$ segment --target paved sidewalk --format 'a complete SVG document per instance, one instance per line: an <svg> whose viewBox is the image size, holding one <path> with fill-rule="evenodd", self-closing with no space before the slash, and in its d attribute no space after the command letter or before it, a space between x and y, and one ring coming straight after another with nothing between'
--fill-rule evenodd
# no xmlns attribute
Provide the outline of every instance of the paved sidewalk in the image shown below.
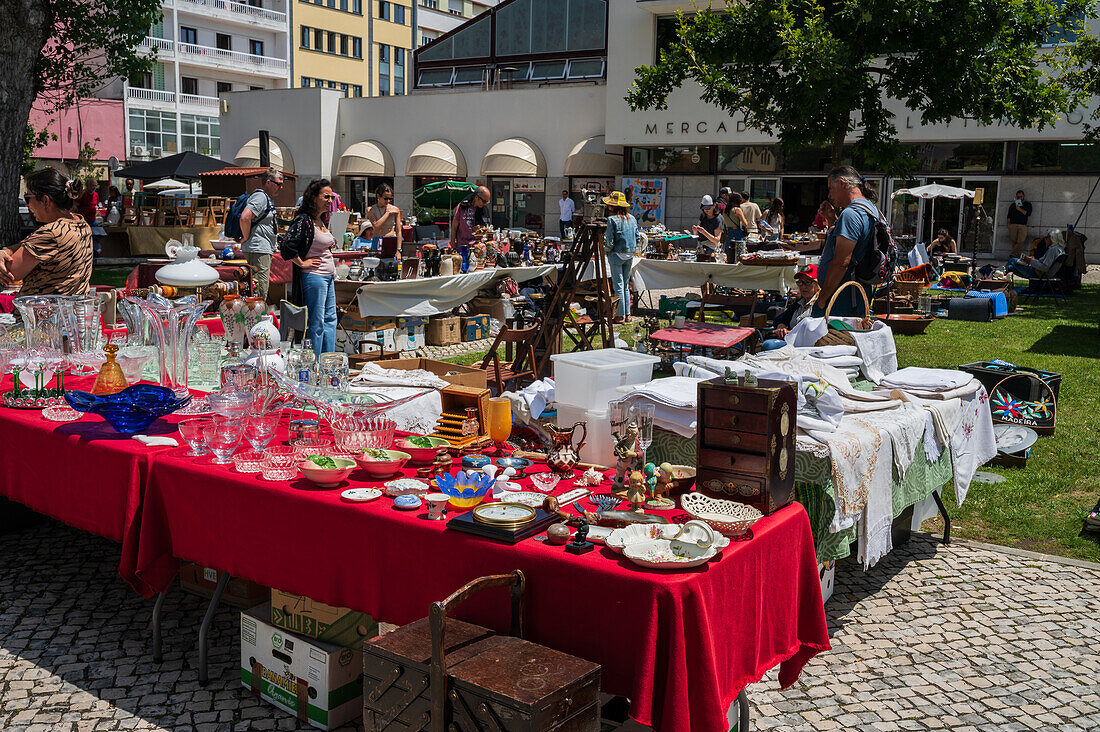
<svg viewBox="0 0 1100 732"><path fill-rule="evenodd" d="M750 688L755 729L813 732L831 730L1045 730L1068 732L1100 728L1100 567L1076 567L964 545L945 547L918 535L868 573L846 564L838 569L836 594L827 606L834 649L811 662L794 688L779 692L774 672ZM0 536L0 728L9 732L40 732L131 729L156 730L300 729L296 720L255 699L239 685L238 613L222 608L213 626L210 657L211 683L204 689L197 684L195 644L204 601L174 589L165 604L165 661L159 666L150 662L148 625L152 603L135 595L117 576L118 546L48 520L31 529Z"/></svg>

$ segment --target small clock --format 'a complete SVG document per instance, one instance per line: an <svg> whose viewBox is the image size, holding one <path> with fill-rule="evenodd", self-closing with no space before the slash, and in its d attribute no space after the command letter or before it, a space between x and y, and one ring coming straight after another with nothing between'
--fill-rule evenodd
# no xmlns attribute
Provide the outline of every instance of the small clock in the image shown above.
<svg viewBox="0 0 1100 732"><path fill-rule="evenodd" d="M478 505L471 511L473 520L482 524L499 527L514 528L522 526L529 523L535 519L537 514L534 508L520 503L491 503Z"/></svg>

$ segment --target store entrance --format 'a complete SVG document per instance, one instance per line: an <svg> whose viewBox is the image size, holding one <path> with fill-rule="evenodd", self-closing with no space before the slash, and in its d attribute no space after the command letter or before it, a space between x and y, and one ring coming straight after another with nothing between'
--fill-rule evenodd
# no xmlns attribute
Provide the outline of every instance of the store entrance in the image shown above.
<svg viewBox="0 0 1100 732"><path fill-rule="evenodd" d="M828 177L783 177L782 182L782 191L781 196L784 202L785 224L785 232L807 232L822 201L828 198Z"/></svg>
<svg viewBox="0 0 1100 732"><path fill-rule="evenodd" d="M507 229L512 227L511 215L512 209L512 188L510 179L494 179L490 180L492 222L494 227L500 229Z"/></svg>

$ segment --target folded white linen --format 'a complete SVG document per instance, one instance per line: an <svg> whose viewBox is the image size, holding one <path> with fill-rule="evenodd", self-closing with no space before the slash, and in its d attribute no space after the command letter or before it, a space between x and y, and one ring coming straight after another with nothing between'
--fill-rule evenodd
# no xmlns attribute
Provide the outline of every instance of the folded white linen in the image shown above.
<svg viewBox="0 0 1100 732"><path fill-rule="evenodd" d="M439 390L434 390L425 393L423 387L383 387L371 386L370 391L395 399L415 394L422 394L419 398L413 399L386 412L386 416L395 422L397 430L421 434L428 434L433 432L442 413L442 404ZM356 392L359 385L349 384L349 391Z"/></svg>
<svg viewBox="0 0 1100 732"><path fill-rule="evenodd" d="M914 404L902 403L899 407L890 410L861 414L860 420L879 429L882 434L889 437L892 447L892 454L897 480L902 481L916 456L918 446L923 436L927 417L925 410Z"/></svg>
<svg viewBox="0 0 1100 732"><path fill-rule="evenodd" d="M887 375L898 370L896 347L892 331L883 321L875 321L869 332L852 331L852 336L864 364L862 368L868 379L877 384Z"/></svg>
<svg viewBox="0 0 1100 732"><path fill-rule="evenodd" d="M958 398L968 398L974 396L982 385L975 379L970 382L960 387L942 391L924 391L912 388L899 388L904 391L913 396L920 398L931 400L948 400Z"/></svg>
<svg viewBox="0 0 1100 732"><path fill-rule="evenodd" d="M973 378L970 374L952 369L939 369L910 366L897 370L883 378L881 382L883 386L893 388L907 388L933 392L946 391L964 386L969 383Z"/></svg>
<svg viewBox="0 0 1100 732"><path fill-rule="evenodd" d="M439 376L427 370L417 369L406 370L402 369L390 369L384 368L375 362L366 362L362 367L359 373L350 379L349 383L354 386L377 385L404 386L417 386L439 388L445 388L449 383Z"/></svg>
<svg viewBox="0 0 1100 732"><path fill-rule="evenodd" d="M864 363L863 359L856 355L842 355L840 356L810 356L830 366L842 369L849 367L861 367Z"/></svg>
<svg viewBox="0 0 1100 732"><path fill-rule="evenodd" d="M903 403L899 400L873 401L864 401L852 399L845 395L841 395L841 401L846 414L858 414L896 409Z"/></svg>
<svg viewBox="0 0 1100 732"><path fill-rule="evenodd" d="M683 376L701 379L712 379L722 375L702 367L689 363L678 361L673 364L674 371L676 376Z"/></svg>
<svg viewBox="0 0 1100 732"><path fill-rule="evenodd" d="M178 441L174 438L166 436L152 436L141 434L132 435L132 439L150 447L159 446L168 446L175 447L179 445Z"/></svg>
<svg viewBox="0 0 1100 732"><path fill-rule="evenodd" d="M825 359L841 356L854 356L858 354L857 348L853 345L830 345L828 346L815 346L797 347L795 350L810 356Z"/></svg>
<svg viewBox="0 0 1100 732"><path fill-rule="evenodd" d="M654 380L641 384L633 385L627 396L636 398L640 395L653 401L679 407L693 407L697 406L698 384L702 379L684 376L674 376Z"/></svg>
<svg viewBox="0 0 1100 732"><path fill-rule="evenodd" d="M949 444L960 418L961 400L957 398L949 399L927 399L915 396L903 390L895 390L891 392L894 397L917 405L928 411L932 421L934 440L941 448Z"/></svg>
<svg viewBox="0 0 1100 732"><path fill-rule="evenodd" d="M545 410L547 405L553 403L555 398L555 385L552 378L546 378L534 382L526 386L519 392L527 406L531 416L537 420Z"/></svg>

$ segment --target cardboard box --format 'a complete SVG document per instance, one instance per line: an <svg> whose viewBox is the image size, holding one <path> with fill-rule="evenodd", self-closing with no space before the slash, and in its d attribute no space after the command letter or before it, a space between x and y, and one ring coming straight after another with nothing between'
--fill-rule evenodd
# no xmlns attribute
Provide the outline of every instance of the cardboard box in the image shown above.
<svg viewBox="0 0 1100 732"><path fill-rule="evenodd" d="M763 329L767 327L767 318L766 314L758 313L753 316L747 314L740 317L739 325L742 327L749 327Z"/></svg>
<svg viewBox="0 0 1100 732"><path fill-rule="evenodd" d="M396 341L397 351L412 351L426 346L426 328L428 319L421 317L410 317L406 318L397 318Z"/></svg>
<svg viewBox="0 0 1100 732"><path fill-rule="evenodd" d="M203 566L195 563L185 562L180 566L180 578L181 588L185 591L206 598L212 598L222 574L220 570ZM220 600L236 608L247 609L268 601L270 594L269 588L241 578L230 577Z"/></svg>
<svg viewBox="0 0 1100 732"><path fill-rule="evenodd" d="M241 613L241 680L243 686L272 704L323 730L335 729L360 717L362 713L362 651L301 637L270 624L270 605L263 605Z"/></svg>
<svg viewBox="0 0 1100 732"><path fill-rule="evenodd" d="M352 304L340 319L340 326L346 330L364 332L370 332L389 329L395 329L397 325L394 317L364 317L360 315L357 305Z"/></svg>
<svg viewBox="0 0 1100 732"><path fill-rule="evenodd" d="M271 592L271 622L279 628L328 643L360 649L363 639L377 635L377 623L367 614L318 602L304 596L289 594L273 588Z"/></svg>
<svg viewBox="0 0 1100 732"><path fill-rule="evenodd" d="M457 317L449 316L432 317L427 325L426 336L427 344L434 346L452 345L462 342L461 320Z"/></svg>
<svg viewBox="0 0 1100 732"><path fill-rule="evenodd" d="M426 370L438 376L452 385L465 386L481 389L487 388L487 379L486 374L483 370L470 366L465 366L424 358L406 358L381 361L377 364L384 368L408 370Z"/></svg>
<svg viewBox="0 0 1100 732"><path fill-rule="evenodd" d="M474 315L462 318L462 332L464 341L471 341L484 339L489 337L489 324L490 317L487 315Z"/></svg>
<svg viewBox="0 0 1100 732"><path fill-rule="evenodd" d="M503 298L477 297L467 303L469 313L487 315L503 324L507 323L515 317L515 308L511 298Z"/></svg>
<svg viewBox="0 0 1100 732"><path fill-rule="evenodd" d="M394 352L398 351L397 332L394 328L382 331L363 332L359 331L337 331L335 341L336 351L353 355L366 352L376 351L380 347L387 352Z"/></svg>

